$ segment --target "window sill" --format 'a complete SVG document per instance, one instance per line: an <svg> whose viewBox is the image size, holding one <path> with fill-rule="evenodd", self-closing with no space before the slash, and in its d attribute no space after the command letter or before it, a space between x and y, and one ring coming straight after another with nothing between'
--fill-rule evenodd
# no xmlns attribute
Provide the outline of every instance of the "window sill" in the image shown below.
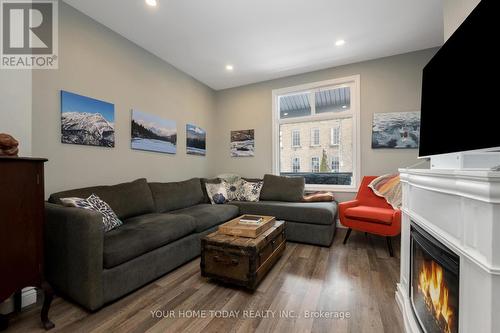
<svg viewBox="0 0 500 333"><path fill-rule="evenodd" d="M297 148L295 149L302 148L302 146L301 146L291 146L291 148Z"/></svg>

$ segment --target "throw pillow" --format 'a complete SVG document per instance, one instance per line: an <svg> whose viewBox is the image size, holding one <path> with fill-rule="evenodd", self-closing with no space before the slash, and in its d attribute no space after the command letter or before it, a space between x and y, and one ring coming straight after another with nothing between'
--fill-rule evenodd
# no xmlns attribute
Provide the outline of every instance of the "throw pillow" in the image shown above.
<svg viewBox="0 0 500 333"><path fill-rule="evenodd" d="M228 173L229 174L222 174L217 176L218 179L224 180L230 183L233 183L240 180L242 178L241 176L236 174L232 174Z"/></svg>
<svg viewBox="0 0 500 333"><path fill-rule="evenodd" d="M117 216L110 206L96 195L92 194L87 200L92 206L94 210L98 211L103 215L103 219L104 231L107 232L123 224L118 218Z"/></svg>
<svg viewBox="0 0 500 333"><path fill-rule="evenodd" d="M114 212L108 204L100 199L96 194L92 194L89 198L85 199L73 197L60 199L64 206L69 207L73 207L91 210L101 213L104 232L107 232L123 224L118 218Z"/></svg>
<svg viewBox="0 0 500 333"><path fill-rule="evenodd" d="M301 202L303 199L304 190L305 184L305 179L302 177L285 177L266 174L263 179L264 183L262 190L260 200L272 201Z"/></svg>
<svg viewBox="0 0 500 333"><path fill-rule="evenodd" d="M216 184L206 183L206 188L208 196L209 197L212 204L223 204L229 200L227 198L228 196L225 184L221 182L221 183Z"/></svg>
<svg viewBox="0 0 500 333"><path fill-rule="evenodd" d="M242 179L240 188L237 197L239 201L246 201L255 202L259 201L261 190L263 186L263 182L250 182L243 180Z"/></svg>
<svg viewBox="0 0 500 333"><path fill-rule="evenodd" d="M238 179L237 181L231 182L224 180L222 180L222 185L223 183L226 188L228 201L233 201L238 200L238 193L241 187L242 181L243 180Z"/></svg>

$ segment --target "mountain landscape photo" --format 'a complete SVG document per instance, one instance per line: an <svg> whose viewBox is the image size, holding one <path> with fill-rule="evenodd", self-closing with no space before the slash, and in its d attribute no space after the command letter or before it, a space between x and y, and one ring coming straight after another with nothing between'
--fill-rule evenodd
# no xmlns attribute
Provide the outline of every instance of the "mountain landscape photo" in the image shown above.
<svg viewBox="0 0 500 333"><path fill-rule="evenodd" d="M67 144L74 144L95 146L108 147L115 147L114 113L114 105L109 103L83 96L68 92L62 90L61 95L61 142Z"/></svg>
<svg viewBox="0 0 500 333"><path fill-rule="evenodd" d="M186 140L187 154L205 156L206 154L206 131L199 127L191 124L187 124L186 127L187 138Z"/></svg>
<svg viewBox="0 0 500 333"><path fill-rule="evenodd" d="M177 136L176 122L163 119L159 117L135 110L133 110L132 113L131 128L132 140L131 145L132 149L165 153L172 154L176 154Z"/></svg>

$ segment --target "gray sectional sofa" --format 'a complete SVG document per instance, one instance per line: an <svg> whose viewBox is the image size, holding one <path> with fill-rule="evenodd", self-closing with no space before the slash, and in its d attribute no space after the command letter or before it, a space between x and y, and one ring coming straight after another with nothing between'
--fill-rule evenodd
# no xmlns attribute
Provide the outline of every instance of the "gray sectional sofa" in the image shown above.
<svg viewBox="0 0 500 333"><path fill-rule="evenodd" d="M335 202L315 203L265 201L255 202L234 202L222 205L212 205L204 190L204 181L195 178L183 182L161 183L148 183L146 179L110 186L101 186L71 190L52 194L46 204L45 244L46 250L46 278L59 293L73 300L89 310L94 311L144 285L200 255L200 238L216 230L218 225L244 213L272 215L287 221L287 236L289 240L327 246L331 244L335 230L337 207ZM60 199L67 197L87 197L94 193L108 203L122 221L123 225L106 233L102 230L102 215L86 209L62 207Z"/></svg>

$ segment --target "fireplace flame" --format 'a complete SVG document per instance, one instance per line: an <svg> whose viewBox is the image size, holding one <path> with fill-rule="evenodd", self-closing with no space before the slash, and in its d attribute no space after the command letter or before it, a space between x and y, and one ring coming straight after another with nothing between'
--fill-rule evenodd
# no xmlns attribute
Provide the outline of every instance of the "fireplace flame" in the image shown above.
<svg viewBox="0 0 500 333"><path fill-rule="evenodd" d="M449 290L447 287L443 277L443 271L442 267L432 260L431 262L424 262L419 275L419 279L418 288L424 296L425 302L439 324L439 326L443 326L444 332L449 333L451 332L451 328L453 317L453 312L449 304ZM443 321L445 325L442 325Z"/></svg>

